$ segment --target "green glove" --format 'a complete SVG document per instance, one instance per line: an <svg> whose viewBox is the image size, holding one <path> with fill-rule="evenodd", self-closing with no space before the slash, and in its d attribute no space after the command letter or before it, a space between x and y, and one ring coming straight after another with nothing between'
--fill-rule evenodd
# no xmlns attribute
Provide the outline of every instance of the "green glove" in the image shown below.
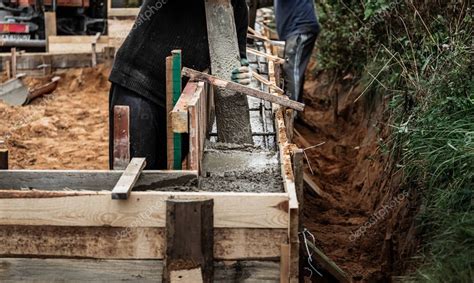
<svg viewBox="0 0 474 283"><path fill-rule="evenodd" d="M241 67L237 68L232 71L231 80L234 82L244 85L249 85L251 82L252 77L251 70L249 66L249 63L247 59L241 59Z"/></svg>

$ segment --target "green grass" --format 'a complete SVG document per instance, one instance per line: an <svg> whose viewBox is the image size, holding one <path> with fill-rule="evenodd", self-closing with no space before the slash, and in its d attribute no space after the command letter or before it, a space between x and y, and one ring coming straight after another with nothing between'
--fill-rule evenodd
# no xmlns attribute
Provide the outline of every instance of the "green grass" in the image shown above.
<svg viewBox="0 0 474 283"><path fill-rule="evenodd" d="M419 282L474 282L474 92L473 67L473 21L468 1L394 1L376 0L354 1L322 0L317 5L323 30L317 46L319 68L336 70L343 74L347 72L355 73L367 87L364 97L368 98L378 95L388 96L391 115L390 122L393 129L389 152L398 159L396 166L403 170L404 180L402 185L421 195L421 206L416 222L422 243L421 252L417 255L419 268L407 278Z"/></svg>

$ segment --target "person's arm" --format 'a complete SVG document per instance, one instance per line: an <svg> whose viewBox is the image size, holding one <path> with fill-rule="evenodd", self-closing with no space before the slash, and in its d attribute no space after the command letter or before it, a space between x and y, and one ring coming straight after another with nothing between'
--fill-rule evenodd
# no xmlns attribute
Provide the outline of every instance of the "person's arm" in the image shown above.
<svg viewBox="0 0 474 283"><path fill-rule="evenodd" d="M232 3L234 11L234 16L237 34L240 55L241 59L247 59L246 48L247 39L248 21L248 9L245 0L232 0Z"/></svg>

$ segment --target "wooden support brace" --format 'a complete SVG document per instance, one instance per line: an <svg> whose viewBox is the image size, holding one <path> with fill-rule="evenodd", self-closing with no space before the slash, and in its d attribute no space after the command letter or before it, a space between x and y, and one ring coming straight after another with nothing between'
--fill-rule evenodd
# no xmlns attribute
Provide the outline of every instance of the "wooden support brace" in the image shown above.
<svg viewBox="0 0 474 283"><path fill-rule="evenodd" d="M142 171L146 164L145 158L133 158L125 170L117 183L113 189L111 195L113 199L128 199L132 189L137 181Z"/></svg>
<svg viewBox="0 0 474 283"><path fill-rule="evenodd" d="M269 60L273 61L278 64L284 64L285 62L286 61L282 58L256 50L255 49L247 48L247 52L258 56L263 57Z"/></svg>
<svg viewBox="0 0 474 283"><path fill-rule="evenodd" d="M182 158L181 154L182 148L182 139L181 134L174 133L172 123L171 112L178 101L182 91L181 78L181 50L173 50L172 55L166 58L166 102L167 124L167 168L171 170L173 169L178 170L182 168Z"/></svg>
<svg viewBox="0 0 474 283"><path fill-rule="evenodd" d="M289 279L289 255L290 257L289 250L289 245L287 244L282 244L281 246L280 265L280 283L288 283Z"/></svg>
<svg viewBox="0 0 474 283"><path fill-rule="evenodd" d="M336 278L339 282L346 283L350 282L349 278L348 277L344 271L338 266L320 250L310 241L307 242L308 245L314 252L313 256L320 265L327 271Z"/></svg>
<svg viewBox="0 0 474 283"><path fill-rule="evenodd" d="M230 81L224 80L208 74L184 67L182 70L182 74L188 77L192 80L204 81L213 85L223 88L228 89L248 95L254 97L290 108L300 111L303 111L305 106L304 104L291 100L284 96L279 96L268 93L255 89Z"/></svg>
<svg viewBox="0 0 474 283"><path fill-rule="evenodd" d="M213 209L214 203L212 199L204 200L179 200L169 199L166 204L166 246L165 263L163 277L163 282L182 282L177 280L173 280L173 275L182 274L187 270L201 271L202 281L208 283L213 282L213 257L214 235L214 220ZM201 282L199 280L191 282Z"/></svg>
<svg viewBox="0 0 474 283"><path fill-rule="evenodd" d="M129 110L129 106L114 106L114 126L113 133L114 137L113 144L113 169L117 170L121 170L125 169L128 164L130 160L130 147L129 124L130 115Z"/></svg>
<svg viewBox="0 0 474 283"><path fill-rule="evenodd" d="M284 91L280 88L266 79L262 76L255 72L254 73L253 71L252 76L260 82L272 89L276 92L280 94L284 94Z"/></svg>

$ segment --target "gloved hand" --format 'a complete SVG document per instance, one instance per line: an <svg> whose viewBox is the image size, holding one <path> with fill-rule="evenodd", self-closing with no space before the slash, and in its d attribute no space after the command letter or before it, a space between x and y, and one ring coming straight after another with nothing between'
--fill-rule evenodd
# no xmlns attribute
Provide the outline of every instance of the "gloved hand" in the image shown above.
<svg viewBox="0 0 474 283"><path fill-rule="evenodd" d="M234 82L244 85L248 85L251 83L252 75L248 60L246 59L242 59L241 62L241 67L237 68L232 71L231 80Z"/></svg>

